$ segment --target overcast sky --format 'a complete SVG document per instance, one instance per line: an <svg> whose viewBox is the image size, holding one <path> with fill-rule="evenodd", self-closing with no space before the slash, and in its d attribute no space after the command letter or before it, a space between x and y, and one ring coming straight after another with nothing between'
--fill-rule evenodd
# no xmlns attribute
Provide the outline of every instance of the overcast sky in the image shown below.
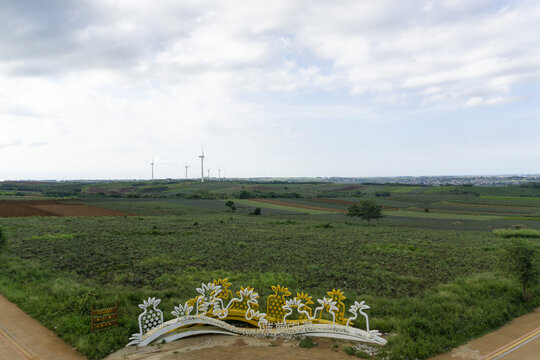
<svg viewBox="0 0 540 360"><path fill-rule="evenodd" d="M0 179L138 179L150 177L150 161L154 158L156 178L182 178L188 164L190 178L200 175L199 155L203 146L212 177L219 167L225 177L281 176L365 176L540 173L540 5L539 1L451 0L423 1L314 1L238 1L0 0Z"/></svg>

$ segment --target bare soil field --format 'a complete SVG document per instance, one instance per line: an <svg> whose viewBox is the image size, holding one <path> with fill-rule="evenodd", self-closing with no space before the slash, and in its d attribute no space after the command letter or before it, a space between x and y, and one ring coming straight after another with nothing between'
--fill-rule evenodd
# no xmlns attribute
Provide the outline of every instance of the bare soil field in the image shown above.
<svg viewBox="0 0 540 360"><path fill-rule="evenodd" d="M0 217L14 217L37 216L123 216L124 212L122 212L85 205L80 203L66 203L56 200L33 200L29 201L9 200L0 201Z"/></svg>

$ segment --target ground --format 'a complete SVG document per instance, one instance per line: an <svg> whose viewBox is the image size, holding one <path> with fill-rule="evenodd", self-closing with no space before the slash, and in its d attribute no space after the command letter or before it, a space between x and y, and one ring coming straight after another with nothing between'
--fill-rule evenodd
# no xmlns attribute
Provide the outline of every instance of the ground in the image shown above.
<svg viewBox="0 0 540 360"><path fill-rule="evenodd" d="M149 346L140 348L134 347L125 348L105 358L107 360L173 360L177 359L188 360L203 359L207 360L236 359L257 359L261 360L270 359L326 360L350 360L356 358L345 353L343 347L352 345L325 339L314 339L316 346L312 348L302 348L298 346L298 340L273 339L220 335L206 335L185 339L162 345Z"/></svg>

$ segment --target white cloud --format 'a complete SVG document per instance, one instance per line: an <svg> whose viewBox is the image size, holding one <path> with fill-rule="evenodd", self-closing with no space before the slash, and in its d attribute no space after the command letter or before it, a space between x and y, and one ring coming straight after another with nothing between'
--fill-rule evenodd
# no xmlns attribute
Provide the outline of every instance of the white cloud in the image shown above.
<svg viewBox="0 0 540 360"><path fill-rule="evenodd" d="M46 159L61 159L79 174L92 174L91 165L115 170L114 163L123 162L127 168L154 155L170 174L205 143L217 154L222 147L237 155L247 148L259 148L268 155L280 143L284 153L270 161L278 164L286 157L285 150L319 143L305 135L309 125L298 119L310 118L320 122L381 120L406 107L420 107L427 111L473 109L505 104L525 99L514 90L521 86L537 86L540 79L540 5L534 1L517 1L506 4L489 1L391 1L363 2L275 1L258 4L248 1L116 1L108 0L77 2L55 0L48 2L11 2L0 11L0 103L0 117L2 132L24 140L20 144L42 144L21 150L21 155L39 169L51 168ZM232 157L221 153L208 160L223 164ZM0 147L6 151L19 145L5 139ZM6 165L17 167L15 160Z"/></svg>

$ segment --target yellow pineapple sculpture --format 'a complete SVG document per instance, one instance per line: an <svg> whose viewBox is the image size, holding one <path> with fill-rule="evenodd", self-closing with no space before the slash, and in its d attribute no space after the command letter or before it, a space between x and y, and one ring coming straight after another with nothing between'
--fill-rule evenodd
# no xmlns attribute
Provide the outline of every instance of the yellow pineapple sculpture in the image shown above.
<svg viewBox="0 0 540 360"><path fill-rule="evenodd" d="M309 317L312 317L312 309L308 306L314 304L312 300L312 297L307 294L309 293L305 293L303 292L301 293L297 293L296 297L295 298L296 300L300 300L305 306L302 308L307 311L309 315ZM299 320L307 320L308 318L305 314L301 313L297 316Z"/></svg>
<svg viewBox="0 0 540 360"><path fill-rule="evenodd" d="M290 296L291 294L286 287L282 287L281 285L277 285L270 288L274 291L273 295L268 296L267 303L267 314L266 318L271 322L277 323L282 322L285 314L283 307L286 303L285 297Z"/></svg>

